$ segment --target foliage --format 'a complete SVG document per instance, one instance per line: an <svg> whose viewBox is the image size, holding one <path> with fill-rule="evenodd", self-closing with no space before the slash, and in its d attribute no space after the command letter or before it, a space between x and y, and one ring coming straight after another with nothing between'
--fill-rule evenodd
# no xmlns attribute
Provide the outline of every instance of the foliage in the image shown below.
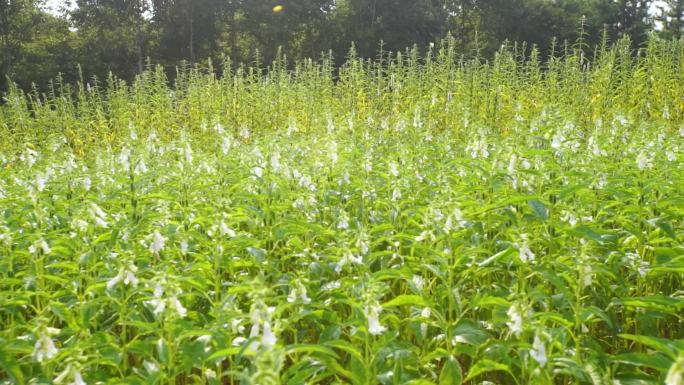
<svg viewBox="0 0 684 385"><path fill-rule="evenodd" d="M684 365L684 244L682 149L684 145L684 45L653 38L645 49L633 54L628 41L597 49L593 58L576 48L541 63L535 50L527 55L517 46L504 46L491 62L456 58L456 39L446 39L426 55L390 53L376 62L351 56L336 75L330 60L297 62L292 72L277 60L268 68L243 67L219 77L195 68L180 72L171 88L161 68L144 72L130 85L110 76L106 84L79 84L74 91L58 82L44 98L12 88L0 117L0 380L11 383L250 384L316 384L607 383L680 384Z"/></svg>
<svg viewBox="0 0 684 385"><path fill-rule="evenodd" d="M422 53L449 33L455 39L458 54L470 58L477 56L491 59L504 42L526 42L527 47L536 46L543 60L566 42L581 41L585 48L601 44L605 40L613 42L624 36L629 36L634 47L643 47L656 19L663 25L662 35L668 38L681 36L682 0L669 0L658 16L649 13L653 0L375 0L288 0L279 2L234 0L78 0L58 18L41 10L42 0L1 0L0 5L0 41L2 48L0 67L0 93L8 91L7 74L25 91L30 90L33 81L41 92L49 89L49 78L61 71L64 82L72 84L82 76L103 81L111 74L130 82L149 63L163 65L170 79L176 76L176 67L229 57L232 70L242 63L270 63L282 52L286 52L290 63L309 58L332 57L336 66L343 63L352 44L358 57L374 59L388 51L396 52L416 45ZM276 3L281 11L273 12Z"/></svg>

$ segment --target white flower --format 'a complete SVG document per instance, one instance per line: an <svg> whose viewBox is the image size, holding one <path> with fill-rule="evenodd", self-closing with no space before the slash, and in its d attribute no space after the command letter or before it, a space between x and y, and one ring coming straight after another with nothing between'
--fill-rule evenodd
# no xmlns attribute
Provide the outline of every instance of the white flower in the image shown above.
<svg viewBox="0 0 684 385"><path fill-rule="evenodd" d="M227 155L231 146L231 142L229 138L228 137L224 137L222 140L222 146L221 144L222 153L225 155Z"/></svg>
<svg viewBox="0 0 684 385"><path fill-rule="evenodd" d="M510 160L509 163L507 170L509 175L512 176L515 174L516 170L516 166L517 158L516 154L511 154Z"/></svg>
<svg viewBox="0 0 684 385"><path fill-rule="evenodd" d="M147 302L154 308L153 311L154 315L158 317L162 315L166 308L166 301L160 298L156 298L149 301Z"/></svg>
<svg viewBox="0 0 684 385"><path fill-rule="evenodd" d="M594 184L594 186L598 189L602 189L606 187L608 183L607 180L607 175L604 173L600 173L597 180Z"/></svg>
<svg viewBox="0 0 684 385"><path fill-rule="evenodd" d="M298 296L302 301L303 303L307 304L311 303L311 299L308 296L306 287L302 283L301 281L297 281L295 287L292 288L287 298L287 302L292 303L296 302Z"/></svg>
<svg viewBox="0 0 684 385"><path fill-rule="evenodd" d="M601 155L605 155L605 151L601 150L595 137L591 136L588 141L588 147L590 148L592 155L597 156Z"/></svg>
<svg viewBox="0 0 684 385"><path fill-rule="evenodd" d="M221 221L219 226L220 234L223 236L228 236L229 238L233 238L236 236L236 232L230 228L224 223L226 222Z"/></svg>
<svg viewBox="0 0 684 385"><path fill-rule="evenodd" d="M344 211L342 211L338 219L338 229L345 230L349 229L349 219L347 215Z"/></svg>
<svg viewBox="0 0 684 385"><path fill-rule="evenodd" d="M531 167L531 165L528 159L524 158L523 158L521 163L523 168L526 170L529 170Z"/></svg>
<svg viewBox="0 0 684 385"><path fill-rule="evenodd" d="M143 366L146 370L148 373L153 374L158 372L159 370L159 368L157 364L153 362L145 360L144 362L143 360Z"/></svg>
<svg viewBox="0 0 684 385"><path fill-rule="evenodd" d="M368 254L369 250L369 246L367 236L365 233L361 233L358 239L357 240L356 245L362 255L364 255Z"/></svg>
<svg viewBox="0 0 684 385"><path fill-rule="evenodd" d="M1 244L8 248L11 247L12 243L12 236L8 233L0 233L0 244Z"/></svg>
<svg viewBox="0 0 684 385"><path fill-rule="evenodd" d="M421 317L425 318L429 318L431 315L431 309L427 307L425 307L421 312ZM427 323L421 323L420 327L421 331L421 335L425 338L427 334L427 330L428 326Z"/></svg>
<svg viewBox="0 0 684 385"><path fill-rule="evenodd" d="M337 143L334 141L332 141L329 148L329 154L332 165L333 164L337 163L338 159L339 159Z"/></svg>
<svg viewBox="0 0 684 385"><path fill-rule="evenodd" d="M636 159L637 165L640 170L649 169L653 167L653 160L642 150L638 155Z"/></svg>
<svg viewBox="0 0 684 385"><path fill-rule="evenodd" d="M235 318L231 320L230 324L231 330L233 334L243 333L245 328L244 327L241 323L242 321L239 319Z"/></svg>
<svg viewBox="0 0 684 385"><path fill-rule="evenodd" d="M434 235L431 231L425 230L423 231L422 231L420 235L419 235L414 239L418 242L421 242L427 240L435 241L436 239Z"/></svg>
<svg viewBox="0 0 684 385"><path fill-rule="evenodd" d="M444 226L444 229L447 233L459 228L464 227L467 223L463 218L463 213L459 208L455 208L451 215L447 216L447 219ZM453 224L456 222L456 225Z"/></svg>
<svg viewBox="0 0 684 385"><path fill-rule="evenodd" d="M56 384L62 384L70 374L73 380L67 385L87 385L83 379L81 374L72 364L68 364L67 367L52 381Z"/></svg>
<svg viewBox="0 0 684 385"><path fill-rule="evenodd" d="M540 339L538 335L535 335L532 348L530 351L530 354L533 359L538 362L541 367L545 366L548 360L546 353L546 349L544 344L542 340Z"/></svg>
<svg viewBox="0 0 684 385"><path fill-rule="evenodd" d="M276 152L271 155L270 162L272 169L276 171L280 169L281 166L280 161L280 154Z"/></svg>
<svg viewBox="0 0 684 385"><path fill-rule="evenodd" d="M480 138L468 144L465 151L469 151L472 158L475 159L481 156L484 159L488 158L490 154L489 151L489 147L485 139L486 138Z"/></svg>
<svg viewBox="0 0 684 385"><path fill-rule="evenodd" d="M129 264L128 266L122 267L117 275L112 279L107 282L107 290L110 290L120 282L122 282L126 285L130 285L136 287L138 283L138 279L136 277L134 273L137 271L137 267L133 264Z"/></svg>
<svg viewBox="0 0 684 385"><path fill-rule="evenodd" d="M119 162L124 169L125 170L129 170L130 168L130 158L131 152L129 148L127 147L123 147L121 153L119 156Z"/></svg>
<svg viewBox="0 0 684 385"><path fill-rule="evenodd" d="M372 161L371 159L366 159L364 162L363 166L365 171L367 172L371 172L373 170L373 166Z"/></svg>
<svg viewBox="0 0 684 385"><path fill-rule="evenodd" d="M527 237L524 235L521 237L523 238L523 242L522 243L519 247L519 256L522 261L526 263L529 262L533 262L535 259L535 255L531 250L528 245L527 241Z"/></svg>
<svg viewBox="0 0 684 385"><path fill-rule="evenodd" d="M243 139L245 139L249 138L250 134L249 130L246 126L242 126L241 130L239 134Z"/></svg>
<svg viewBox="0 0 684 385"><path fill-rule="evenodd" d="M565 138L562 133L558 132L553 136L552 140L551 147L556 150L560 150L565 139Z"/></svg>
<svg viewBox="0 0 684 385"><path fill-rule="evenodd" d="M175 296L170 299L171 303L179 316L179 317L184 318L187 314L187 310Z"/></svg>
<svg viewBox="0 0 684 385"><path fill-rule="evenodd" d="M304 210L305 206L305 202L303 198L301 197L299 197L293 202L292 207L296 209L301 211Z"/></svg>
<svg viewBox="0 0 684 385"><path fill-rule="evenodd" d="M33 245L29 247L29 252L33 254L35 254L40 250L44 254L48 254L52 251L48 244L45 240L41 239L41 240L36 241Z"/></svg>
<svg viewBox="0 0 684 385"><path fill-rule="evenodd" d="M89 191L91 188L92 183L90 178L86 176L83 180L83 186L86 191Z"/></svg>
<svg viewBox="0 0 684 385"><path fill-rule="evenodd" d="M38 338L34 346L33 357L32 355L34 361L41 363L47 360L51 360L58 354L58 350L55 345L53 341L46 333Z"/></svg>
<svg viewBox="0 0 684 385"><path fill-rule="evenodd" d="M684 354L678 358L678 359L670 368L666 376L665 381L665 385L684 385Z"/></svg>
<svg viewBox="0 0 684 385"><path fill-rule="evenodd" d="M272 332L270 322L266 321L265 320L264 325L262 340L262 345L267 348L269 349L273 347L276 343L277 340L275 335Z"/></svg>
<svg viewBox="0 0 684 385"><path fill-rule="evenodd" d="M522 316L520 312L519 305L514 304L508 309L507 314L510 320L510 321L506 323L512 333L517 337L519 337L523 330L523 320Z"/></svg>
<svg viewBox="0 0 684 385"><path fill-rule="evenodd" d="M419 275L413 275L411 280L418 290L421 291L423 290L425 281L423 277Z"/></svg>
<svg viewBox="0 0 684 385"><path fill-rule="evenodd" d="M209 380L216 379L217 377L217 375L215 371L211 369L205 369L204 372L204 376Z"/></svg>
<svg viewBox="0 0 684 385"><path fill-rule="evenodd" d="M297 293L296 289L293 288L288 295L287 300L287 302L292 303L294 303L295 302L297 297Z"/></svg>
<svg viewBox="0 0 684 385"><path fill-rule="evenodd" d="M591 265L587 264L584 264L580 266L580 276L582 280L583 286L584 287L589 287L592 285L593 277L593 270Z"/></svg>
<svg viewBox="0 0 684 385"><path fill-rule="evenodd" d="M363 260L361 256L357 256L352 253L351 251L347 250L342 257L335 267L335 272L340 273L345 265L350 264L362 264Z"/></svg>
<svg viewBox="0 0 684 385"><path fill-rule="evenodd" d="M291 120L289 123L287 131L288 136L290 136L295 133L298 132L298 129L294 120Z"/></svg>
<svg viewBox="0 0 684 385"><path fill-rule="evenodd" d="M45 187L45 185L47 181L47 176L41 175L42 174L37 174L36 177L36 186L38 191L43 191Z"/></svg>
<svg viewBox="0 0 684 385"><path fill-rule="evenodd" d="M257 322L254 322L251 328L250 327L250 332L249 337L252 338L256 337L259 335L260 331L260 325L257 320Z"/></svg>
<svg viewBox="0 0 684 385"><path fill-rule="evenodd" d="M140 174L144 173L148 171L148 169L143 159L140 159L135 168L134 171L135 174Z"/></svg>
<svg viewBox="0 0 684 385"><path fill-rule="evenodd" d="M337 289L341 287L341 285L340 281L336 281L338 280L330 282L329 282L323 285L321 290L324 291L331 291Z"/></svg>
<svg viewBox="0 0 684 385"><path fill-rule="evenodd" d="M569 223L570 225L574 227L577 223L577 218L572 212L564 210L561 213L561 221Z"/></svg>
<svg viewBox="0 0 684 385"><path fill-rule="evenodd" d="M637 268L639 274L642 278L646 276L650 270L650 263L647 261L642 260L639 264Z"/></svg>
<svg viewBox="0 0 684 385"><path fill-rule="evenodd" d="M152 236L153 240L149 247L150 251L154 254L158 254L160 251L164 249L166 239L156 230L155 230Z"/></svg>
<svg viewBox="0 0 684 385"><path fill-rule="evenodd" d="M368 332L372 335L379 335L386 331L386 327L382 326L379 321L379 315L382 310L382 307L377 305L372 305L370 306L366 305L364 312L368 320Z"/></svg>
<svg viewBox="0 0 684 385"><path fill-rule="evenodd" d="M392 201L396 201L400 200L402 196L401 191L398 187L395 187L392 193Z"/></svg>
<svg viewBox="0 0 684 385"><path fill-rule="evenodd" d="M73 382L72 382L68 385L87 385L83 379L81 373L77 371L74 371L73 378Z"/></svg>
<svg viewBox="0 0 684 385"><path fill-rule="evenodd" d="M155 297L151 300L145 302L153 308L153 313L158 317L162 315L166 309L170 307L174 309L177 313L180 318L184 318L187 314L187 310L181 303L175 295L169 298L163 298L164 292L164 288L161 282L157 282L153 294Z"/></svg>
<svg viewBox="0 0 684 385"><path fill-rule="evenodd" d="M393 162L389 162L389 171L390 175L395 176L393 177L398 177L399 175L398 167L397 163Z"/></svg>
<svg viewBox="0 0 684 385"><path fill-rule="evenodd" d="M252 174L260 178L263 176L263 168L258 166L256 166L252 168Z"/></svg>
<svg viewBox="0 0 684 385"><path fill-rule="evenodd" d="M91 206L89 210L91 216L98 226L103 228L107 228L108 226L108 222L106 221L107 215L97 204L91 202Z"/></svg>
<svg viewBox="0 0 684 385"><path fill-rule="evenodd" d="M38 153L30 148L26 148L25 153L21 155L20 159L21 159L26 161L29 168L30 168L34 165L37 160L38 156Z"/></svg>
<svg viewBox="0 0 684 385"><path fill-rule="evenodd" d="M313 192L316 190L316 186L312 182L311 178L307 175L301 175L298 182L300 186Z"/></svg>
<svg viewBox="0 0 684 385"><path fill-rule="evenodd" d="M185 160L188 164L192 164L193 160L193 153L191 148L189 144L186 144L186 145L183 150L183 153Z"/></svg>

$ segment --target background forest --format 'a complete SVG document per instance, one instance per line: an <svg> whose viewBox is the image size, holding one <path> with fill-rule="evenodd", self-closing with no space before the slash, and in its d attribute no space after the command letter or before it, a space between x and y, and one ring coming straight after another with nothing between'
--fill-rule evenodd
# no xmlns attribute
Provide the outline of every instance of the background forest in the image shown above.
<svg viewBox="0 0 684 385"><path fill-rule="evenodd" d="M381 49L395 51L414 45L422 48L450 33L457 41L463 55L478 54L488 58L505 40L535 44L544 56L554 49L561 49L564 41L578 42L592 48L605 37L611 42L627 34L635 46L643 45L649 32L654 30L665 37L681 37L684 0L653 1L649 0L284 0L279 2L263 0L78 0L74 1L0 0L0 92L6 91L11 80L26 91L34 84L43 91L59 72L68 83L78 80L80 76L104 78L110 73L129 81L149 63L164 65L172 76L176 66L214 59L216 65L224 65L229 57L233 66L240 63L270 62L281 47L290 62L307 57L318 58L323 53L331 55L338 64L345 60L352 44L360 57L377 57ZM273 12L275 5L282 5L282 12Z"/></svg>

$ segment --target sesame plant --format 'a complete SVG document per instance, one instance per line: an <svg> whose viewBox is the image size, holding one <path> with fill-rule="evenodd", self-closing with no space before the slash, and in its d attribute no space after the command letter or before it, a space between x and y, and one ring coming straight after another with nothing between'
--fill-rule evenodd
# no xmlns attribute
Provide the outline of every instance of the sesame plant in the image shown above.
<svg viewBox="0 0 684 385"><path fill-rule="evenodd" d="M68 85L56 80L47 94L11 90L0 110L0 382L8 384L352 384L356 385L543 384L684 384L684 43L655 39L635 52L625 40L591 50L580 45L558 46L547 60L525 45L505 45L491 61L459 53L449 37L428 51L382 52L375 61L358 58L352 49L343 67L334 69L331 57L289 64L284 54L268 66L203 65L179 69L172 83L162 69L151 67L129 85L113 77Z"/></svg>

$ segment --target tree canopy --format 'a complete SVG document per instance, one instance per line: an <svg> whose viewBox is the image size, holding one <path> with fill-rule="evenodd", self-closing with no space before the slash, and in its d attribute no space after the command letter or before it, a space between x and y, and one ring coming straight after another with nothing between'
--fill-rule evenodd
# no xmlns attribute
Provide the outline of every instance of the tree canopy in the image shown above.
<svg viewBox="0 0 684 385"><path fill-rule="evenodd" d="M654 0L283 0L77 0L59 14L46 11L44 2L37 0L0 0L0 91L8 89L9 79L25 90L34 84L44 89L59 72L66 82L77 80L81 76L103 79L111 74L129 80L142 71L146 63L161 64L172 74L175 67L184 63L197 63L209 58L230 60L234 64L259 60L270 62L281 49L291 61L330 53L338 64L343 61L353 42L356 55L375 58L381 51L399 51L412 46L422 49L450 33L465 56L476 51L486 57L494 52L506 41L522 42L536 46L544 56L560 41L580 42L590 47L606 39L613 41L628 35L635 47L641 46L656 25L662 26L656 31L666 37L681 38L684 14L684 0L667 0L660 2L654 14ZM281 6L282 11L274 12L274 6Z"/></svg>

